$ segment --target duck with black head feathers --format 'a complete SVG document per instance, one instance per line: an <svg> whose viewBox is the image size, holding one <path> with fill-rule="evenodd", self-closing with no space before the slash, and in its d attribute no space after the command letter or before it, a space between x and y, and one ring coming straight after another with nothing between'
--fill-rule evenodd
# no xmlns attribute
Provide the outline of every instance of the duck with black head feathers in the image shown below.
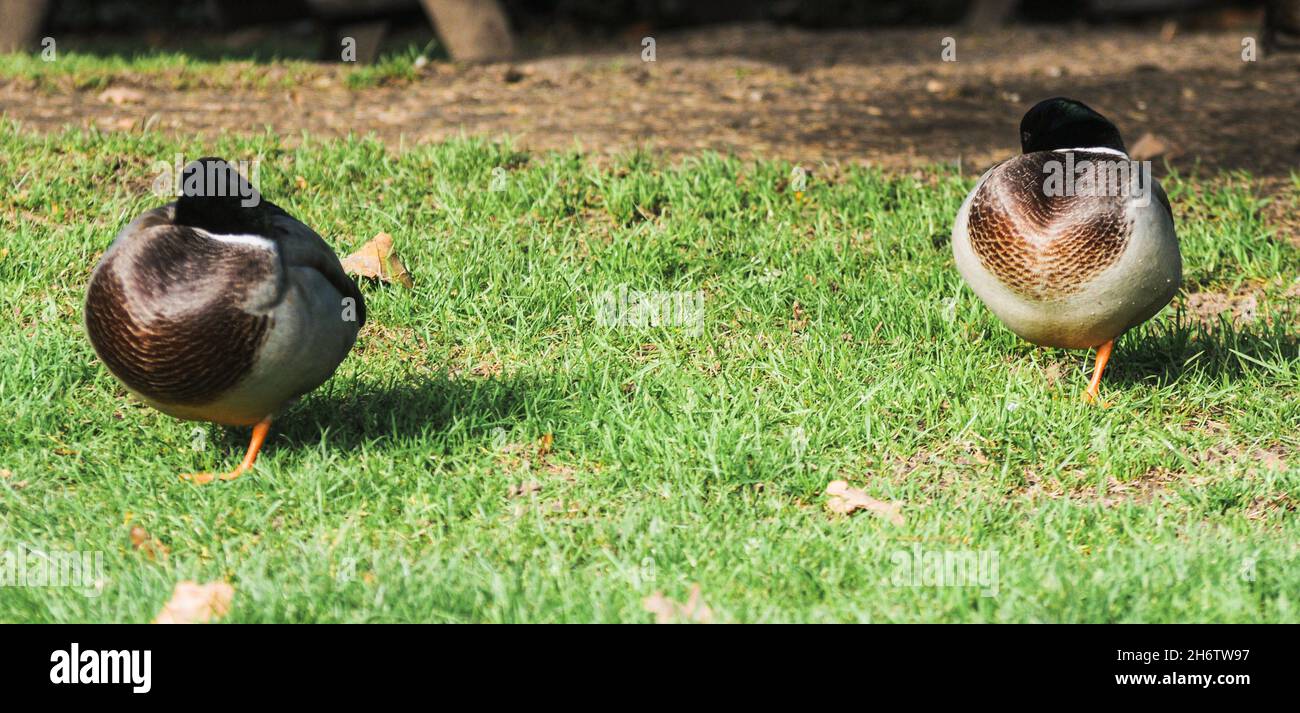
<svg viewBox="0 0 1300 713"><path fill-rule="evenodd" d="M204 473L182 476L200 483L233 479L252 468L274 417L296 399L326 382L349 352L366 317L364 300L355 282L344 272L338 258L318 234L264 198L227 161L206 157L185 166L179 200L139 215L116 236L91 276L85 304L85 324L93 347L113 375L146 404L177 418L254 427L245 459L232 471L216 476Z"/></svg>
<svg viewBox="0 0 1300 713"><path fill-rule="evenodd" d="M1080 101L1059 97L1037 103L1024 117L1020 125L1022 154L986 171L961 207L954 223L952 244L958 271L980 299L1007 327L1028 341L1042 346L1097 350L1095 369L1084 399L1095 401L1116 338L1152 317L1170 302L1181 284L1182 262L1169 199L1144 167L1130 160L1116 125Z"/></svg>

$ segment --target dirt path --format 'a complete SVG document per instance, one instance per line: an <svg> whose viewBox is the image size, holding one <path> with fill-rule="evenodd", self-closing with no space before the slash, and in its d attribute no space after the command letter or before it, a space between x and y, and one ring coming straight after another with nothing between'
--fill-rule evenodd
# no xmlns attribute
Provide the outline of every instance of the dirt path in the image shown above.
<svg viewBox="0 0 1300 713"><path fill-rule="evenodd" d="M482 67L430 63L413 84L353 90L344 87L340 70L324 64L315 80L294 90L166 90L137 79L144 96L120 106L100 100L98 91L50 93L18 80L0 80L0 112L42 131L73 123L119 131L148 122L162 130L181 132L261 132L268 126L291 137L303 131L329 136L372 131L389 143L436 140L461 134L514 137L520 149L539 150L582 148L603 156L642 147L678 156L704 149L805 162L842 161L900 168L959 159L972 171L1016 150L1018 118L1033 101L1060 93L1084 100L1116 120L1131 146L1142 133L1151 132L1168 143L1170 162L1184 170L1246 169L1262 176L1283 177L1300 166L1300 55L1243 63L1241 32L1204 33L1164 39L1157 34L1124 30L1023 29L977 35L954 29L817 33L763 26L737 26L657 36L657 62L642 62L639 38L627 37L620 48L587 48L584 53ZM955 37L956 62L940 61L943 37Z"/></svg>

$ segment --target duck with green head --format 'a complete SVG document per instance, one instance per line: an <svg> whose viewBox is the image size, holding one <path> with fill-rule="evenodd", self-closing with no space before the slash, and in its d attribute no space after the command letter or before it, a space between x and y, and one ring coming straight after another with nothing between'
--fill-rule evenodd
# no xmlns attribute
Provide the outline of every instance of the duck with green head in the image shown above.
<svg viewBox="0 0 1300 713"><path fill-rule="evenodd" d="M344 272L337 257L318 234L264 198L227 161L205 157L184 167L181 196L173 203L142 213L121 231L103 255L89 282L85 306L85 324L93 347L113 375L146 404L177 418L253 427L252 441L240 466L219 476L203 473L183 477L202 483L215 479L230 480L252 468L273 417L299 397L327 381L350 350L366 317L364 300L355 282Z"/></svg>
<svg viewBox="0 0 1300 713"><path fill-rule="evenodd" d="M1081 102L1060 97L1039 102L1020 122L1022 154L992 167L982 176L959 210L951 237L957 268L968 285L1004 324L1027 341L1043 346L1097 350L1096 366L1084 398L1094 400L1117 337L1149 319L1170 302L1181 284L1182 263L1170 203L1159 183L1150 178L1149 167L1130 160L1116 125Z"/></svg>

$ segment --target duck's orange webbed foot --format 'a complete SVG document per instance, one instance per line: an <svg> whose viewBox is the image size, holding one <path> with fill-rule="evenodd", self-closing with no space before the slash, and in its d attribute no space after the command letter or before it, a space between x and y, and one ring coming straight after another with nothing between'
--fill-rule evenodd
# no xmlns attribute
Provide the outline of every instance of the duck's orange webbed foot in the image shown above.
<svg viewBox="0 0 1300 713"><path fill-rule="evenodd" d="M1095 362L1094 373L1088 388L1084 395L1084 400L1089 403L1095 403L1099 396L1099 389L1102 376L1107 365L1114 345L1113 339L1097 347L1097 353ZM1101 403L1103 408L1109 404Z"/></svg>
<svg viewBox="0 0 1300 713"><path fill-rule="evenodd" d="M268 417L254 425L249 447L243 460L234 470L221 474L205 473L183 474L180 479L201 485L210 483L216 480L229 481L235 479L247 471L251 470L269 431L272 418Z"/></svg>

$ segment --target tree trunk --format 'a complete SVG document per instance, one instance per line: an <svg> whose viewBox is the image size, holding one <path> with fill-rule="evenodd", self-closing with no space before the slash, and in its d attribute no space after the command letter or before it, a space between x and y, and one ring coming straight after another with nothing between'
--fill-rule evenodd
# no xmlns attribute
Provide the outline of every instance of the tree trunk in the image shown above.
<svg viewBox="0 0 1300 713"><path fill-rule="evenodd" d="M498 0L422 0L423 5L439 36L452 58L459 61L482 62L509 59L513 53L513 40L507 18Z"/></svg>
<svg viewBox="0 0 1300 713"><path fill-rule="evenodd" d="M1001 27L1010 23L1014 16L1018 4L1017 0L973 0L963 21L966 27L972 29L989 29Z"/></svg>
<svg viewBox="0 0 1300 713"><path fill-rule="evenodd" d="M0 0L0 52L28 51L36 48L49 4L48 0Z"/></svg>

